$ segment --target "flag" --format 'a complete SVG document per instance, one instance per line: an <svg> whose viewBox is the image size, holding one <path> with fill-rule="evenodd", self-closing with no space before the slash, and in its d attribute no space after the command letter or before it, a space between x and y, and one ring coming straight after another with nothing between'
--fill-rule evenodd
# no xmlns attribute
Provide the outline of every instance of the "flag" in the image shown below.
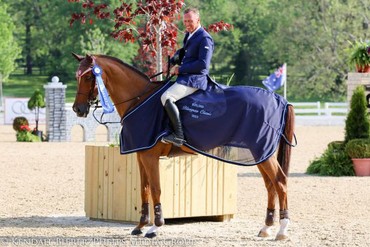
<svg viewBox="0 0 370 247"><path fill-rule="evenodd" d="M273 91L277 90L281 87L286 83L286 65L285 63L273 73L261 82L263 83L263 84L268 90Z"/></svg>

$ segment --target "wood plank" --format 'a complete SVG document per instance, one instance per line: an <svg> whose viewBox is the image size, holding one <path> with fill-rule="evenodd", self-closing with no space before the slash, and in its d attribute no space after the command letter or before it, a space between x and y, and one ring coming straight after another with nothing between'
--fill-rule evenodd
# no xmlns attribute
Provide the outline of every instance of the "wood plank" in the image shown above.
<svg viewBox="0 0 370 247"><path fill-rule="evenodd" d="M125 197L126 191L126 156L122 155L121 156L117 147L117 151L114 154L114 180L113 201L114 199L113 208L113 219L118 220L127 220L125 215L126 209Z"/></svg>
<svg viewBox="0 0 370 247"><path fill-rule="evenodd" d="M160 161L160 171L161 193L161 201L163 212L164 217L171 218L175 217L174 216L174 203L173 205L174 199L174 178L174 174L175 162L173 162L173 159L163 159L161 160Z"/></svg>
<svg viewBox="0 0 370 247"><path fill-rule="evenodd" d="M176 157L178 164L179 162L180 169L179 178L180 176L179 183L179 217L185 217L186 215L186 172L186 168L185 159L181 159L178 157Z"/></svg>
<svg viewBox="0 0 370 247"><path fill-rule="evenodd" d="M141 199L140 186L141 188L140 181L140 173L137 160L137 155L135 154L128 154L132 156L131 157L132 180L132 184L131 197L132 197L131 204L131 215L132 221L139 221L140 217L141 205Z"/></svg>
<svg viewBox="0 0 370 247"><path fill-rule="evenodd" d="M173 209L173 215L171 216L175 217L173 218L180 217L181 206L181 202L180 197L181 199L181 193L180 189L181 185L181 178L180 180L181 174L181 167L177 159L171 159L171 165L173 165L173 201L172 205Z"/></svg>
<svg viewBox="0 0 370 247"><path fill-rule="evenodd" d="M191 215L194 216L201 216L205 215L206 211L207 198L206 197L206 166L204 157L199 157L195 156L197 157L188 157L191 158L192 189L191 198Z"/></svg>
<svg viewBox="0 0 370 247"><path fill-rule="evenodd" d="M107 218L109 219L113 219L113 203L114 181L114 154L116 151L114 147L108 147L108 158L109 156L108 163L108 191L107 214Z"/></svg>
<svg viewBox="0 0 370 247"><path fill-rule="evenodd" d="M183 156L185 157L181 157L185 160L185 177L186 182L185 195L185 215L186 217L190 217L192 215L191 208L191 202L192 184L191 163L191 158L188 157L190 156Z"/></svg>
<svg viewBox="0 0 370 247"><path fill-rule="evenodd" d="M217 161L218 168L218 172L217 187L218 188L217 193L217 204L218 206L217 215L223 215L224 208L224 204L223 200L224 196L224 172L225 164L219 161Z"/></svg>
<svg viewBox="0 0 370 247"><path fill-rule="evenodd" d="M85 146L85 189L84 208L85 212L88 217L91 216L92 212L92 189L93 185L92 170L92 164L96 162L93 161L93 156L92 147L90 146Z"/></svg>
<svg viewBox="0 0 370 247"><path fill-rule="evenodd" d="M217 178L218 180L218 165L216 160L214 159L212 159L212 208L211 215L217 215L218 210L218 206L217 202L218 202L217 198L218 186L217 188L218 183Z"/></svg>
<svg viewBox="0 0 370 247"><path fill-rule="evenodd" d="M233 165L229 164L225 164L224 175L224 198L223 196L224 207L223 214L226 215L230 215L234 214L237 210L236 206L237 204L237 167Z"/></svg>
<svg viewBox="0 0 370 247"><path fill-rule="evenodd" d="M94 218L98 218L99 212L98 213L99 193L99 154L98 147L94 146L91 147L92 156L92 160L93 162L90 167L91 167L91 178L92 182L91 191L91 213L90 217Z"/></svg>
<svg viewBox="0 0 370 247"><path fill-rule="evenodd" d="M98 165L98 213L97 218L100 219L104 219L105 215L104 214L104 148L97 147L98 153L99 153L98 160L99 160Z"/></svg>
<svg viewBox="0 0 370 247"><path fill-rule="evenodd" d="M213 193L212 189L213 179L212 174L213 176L213 169L212 160L208 158L207 158L205 162L206 164L206 215L211 215L212 213L212 203Z"/></svg>
<svg viewBox="0 0 370 247"><path fill-rule="evenodd" d="M131 195L132 189L132 158L133 158L131 154L127 155L125 155L126 157L126 189L125 198L124 196L126 203L126 216L129 221L133 221L132 214L132 199Z"/></svg>
<svg viewBox="0 0 370 247"><path fill-rule="evenodd" d="M109 187L109 148L103 148L103 152L104 156L103 157L104 165L103 170L104 168L103 185L103 217L106 219L108 219L108 205Z"/></svg>

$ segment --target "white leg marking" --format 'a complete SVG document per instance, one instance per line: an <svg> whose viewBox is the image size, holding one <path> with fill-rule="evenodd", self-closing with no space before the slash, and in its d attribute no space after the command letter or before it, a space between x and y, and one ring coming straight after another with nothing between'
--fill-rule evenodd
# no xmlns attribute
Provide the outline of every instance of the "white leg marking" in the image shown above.
<svg viewBox="0 0 370 247"><path fill-rule="evenodd" d="M290 220L286 218L285 219L281 219L280 222L280 228L278 233L276 237L276 240L283 240L288 238L288 234L287 233L288 227L290 223Z"/></svg>
<svg viewBox="0 0 370 247"><path fill-rule="evenodd" d="M271 234L271 227L273 226L270 226L264 225L260 231L258 235L258 237L269 237Z"/></svg>
<svg viewBox="0 0 370 247"><path fill-rule="evenodd" d="M158 226L153 225L147 232L147 234L156 233L159 228Z"/></svg>

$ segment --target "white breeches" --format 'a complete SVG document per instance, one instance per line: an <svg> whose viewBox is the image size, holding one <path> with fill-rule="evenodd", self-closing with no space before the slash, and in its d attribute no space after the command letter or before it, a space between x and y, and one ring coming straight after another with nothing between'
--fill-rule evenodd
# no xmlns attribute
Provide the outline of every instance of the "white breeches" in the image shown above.
<svg viewBox="0 0 370 247"><path fill-rule="evenodd" d="M170 87L162 94L161 99L162 105L165 105L165 102L169 99L170 99L174 102L175 102L193 93L199 89L197 88L189 87L181 84L175 83Z"/></svg>

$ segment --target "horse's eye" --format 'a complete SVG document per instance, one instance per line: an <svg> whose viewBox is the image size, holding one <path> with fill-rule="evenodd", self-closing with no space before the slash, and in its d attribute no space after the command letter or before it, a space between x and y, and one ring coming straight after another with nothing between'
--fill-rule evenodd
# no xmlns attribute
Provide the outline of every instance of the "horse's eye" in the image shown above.
<svg viewBox="0 0 370 247"><path fill-rule="evenodd" d="M94 79L94 77L92 76L87 76L85 77L87 81L93 81Z"/></svg>

